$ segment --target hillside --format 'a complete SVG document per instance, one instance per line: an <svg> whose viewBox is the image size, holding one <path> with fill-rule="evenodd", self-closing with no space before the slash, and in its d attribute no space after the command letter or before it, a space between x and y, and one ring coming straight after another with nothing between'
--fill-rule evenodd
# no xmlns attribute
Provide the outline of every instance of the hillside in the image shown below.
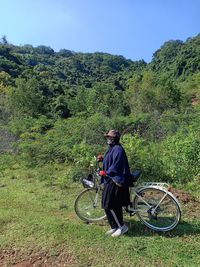
<svg viewBox="0 0 200 267"><path fill-rule="evenodd" d="M187 79L191 75L200 72L200 34L193 38L188 38L185 42L178 40L172 40L164 43L159 50L158 50L153 54L153 58L150 64L150 68L159 74L166 72L170 76L183 80Z"/></svg>
<svg viewBox="0 0 200 267"><path fill-rule="evenodd" d="M58 52L54 52L54 50L49 47L43 46L33 47L30 45L25 45L20 47L9 44L0 44L0 71L4 71L9 74L11 78L22 77L29 77L30 74L36 77L40 76L41 80L47 78L54 82L58 82L64 85L74 86L79 85L90 89L96 82L109 81L114 82L118 77L122 76L122 72L132 72L142 70L146 64L143 60L134 62L126 59L122 56L116 56L104 53L77 53L66 49L62 49Z"/></svg>
<svg viewBox="0 0 200 267"><path fill-rule="evenodd" d="M23 160L29 165L48 164L52 162L64 163L70 166L69 177L76 180L82 175L83 171L88 171L90 164L97 153L102 152L106 149L103 135L109 128L118 128L122 133L123 137L122 141L127 151L131 165L135 168L141 168L150 178L155 176L159 180L194 183L199 175L199 155L200 151L199 128L200 66L200 34L193 38L188 38L185 42L178 40L165 42L153 55L152 61L148 64L142 60L138 61L127 60L123 57L104 53L79 53L63 49L58 52L49 47L43 46L33 47L32 45L16 46L8 43L3 37L0 46L0 117L2 126L0 130L2 152L17 153L18 157ZM8 140L13 140L13 146L8 145ZM192 175L188 178L188 172Z"/></svg>

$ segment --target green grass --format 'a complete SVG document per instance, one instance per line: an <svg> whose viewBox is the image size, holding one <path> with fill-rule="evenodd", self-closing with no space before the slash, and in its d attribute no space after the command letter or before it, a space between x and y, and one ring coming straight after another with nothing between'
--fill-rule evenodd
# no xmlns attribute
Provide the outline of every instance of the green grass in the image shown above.
<svg viewBox="0 0 200 267"><path fill-rule="evenodd" d="M0 249L35 250L47 250L56 255L60 248L64 247L70 250L78 262L76 266L153 266L192 266L200 266L200 218L194 219L184 212L182 221L177 228L168 233L159 234L149 230L134 217L133 218L125 217L126 222L131 226L128 234L117 239L105 236L105 232L108 228L107 221L95 224L86 224L80 221L76 216L73 209L73 204L76 196L82 189L80 184L66 182L66 186L61 189L57 184L59 177L63 177L66 170L61 168L46 167L38 169L28 169L15 165L10 168L2 170L0 180Z"/></svg>

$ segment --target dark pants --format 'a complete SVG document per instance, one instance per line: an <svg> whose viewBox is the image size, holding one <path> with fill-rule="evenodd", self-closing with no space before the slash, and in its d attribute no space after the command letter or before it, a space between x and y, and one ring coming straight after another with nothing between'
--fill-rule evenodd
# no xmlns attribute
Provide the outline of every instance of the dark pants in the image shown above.
<svg viewBox="0 0 200 267"><path fill-rule="evenodd" d="M105 209L105 212L107 216L108 221L112 229L121 227L123 224L123 214L122 207L118 207L117 209Z"/></svg>
<svg viewBox="0 0 200 267"><path fill-rule="evenodd" d="M130 199L129 188L121 187L117 186L111 179L104 185L104 188L102 198L102 208L105 209L113 210L120 209L123 207L121 206L126 206L130 204Z"/></svg>
<svg viewBox="0 0 200 267"><path fill-rule="evenodd" d="M108 219L109 225L110 223L111 228L118 228L122 226L123 226L123 214L122 207L130 204L130 200L129 189L127 188L117 186L110 178L104 186L104 189L102 199L102 208L104 209Z"/></svg>

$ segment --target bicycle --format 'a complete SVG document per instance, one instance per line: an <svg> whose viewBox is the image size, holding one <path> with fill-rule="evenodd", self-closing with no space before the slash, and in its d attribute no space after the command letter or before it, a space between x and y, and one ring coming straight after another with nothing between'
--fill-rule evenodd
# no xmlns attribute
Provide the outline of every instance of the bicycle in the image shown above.
<svg viewBox="0 0 200 267"><path fill-rule="evenodd" d="M179 203L175 196L170 192L170 188L167 183L163 183L145 182L137 185L138 180L141 175L141 171L135 171L132 175L133 180L132 184L130 188L130 195L131 201L129 206L124 207L124 212L130 213L130 216L137 215L140 221L149 228L155 231L160 231L164 232L169 231L173 229L177 226L180 221L181 217L181 208ZM97 168L93 175L89 175L87 179L82 180L83 185L85 188L77 197L75 201L74 208L76 213L79 218L85 222L95 222L100 221L106 218L104 211L101 207L101 198L103 189L103 185L101 180L101 176L99 176L99 169Z"/></svg>

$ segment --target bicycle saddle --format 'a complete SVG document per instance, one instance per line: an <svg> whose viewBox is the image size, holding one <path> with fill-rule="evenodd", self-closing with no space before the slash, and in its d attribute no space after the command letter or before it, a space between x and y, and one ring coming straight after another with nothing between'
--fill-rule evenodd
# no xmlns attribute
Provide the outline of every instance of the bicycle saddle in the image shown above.
<svg viewBox="0 0 200 267"><path fill-rule="evenodd" d="M141 170L136 170L130 174L130 187L134 186L134 182L136 182L139 178L142 172Z"/></svg>

